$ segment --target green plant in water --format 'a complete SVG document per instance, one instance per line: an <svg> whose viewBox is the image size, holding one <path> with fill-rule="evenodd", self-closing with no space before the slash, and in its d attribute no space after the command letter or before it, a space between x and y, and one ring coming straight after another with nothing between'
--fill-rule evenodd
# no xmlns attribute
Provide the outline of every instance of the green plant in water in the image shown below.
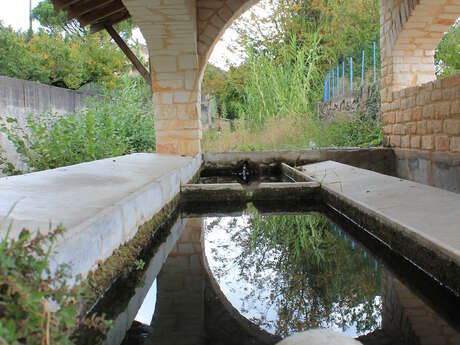
<svg viewBox="0 0 460 345"><path fill-rule="evenodd" d="M336 324L346 330L353 322L358 332L366 332L378 326L378 311L380 307L375 298L380 294L381 271L374 269L372 261L358 249L352 250L350 243L331 230L332 225L324 215L315 214L288 216L262 216L252 209L249 225L245 231L238 232L238 238L233 238L242 246L243 250L237 261L240 266L242 275L254 285L265 286L270 292L270 305L276 306L279 318L276 322L276 333L284 336L307 329L315 328L338 323L333 315L342 315L341 324ZM266 269L274 270L277 274L271 279L260 273ZM247 269L247 267L258 267L256 272Z"/></svg>
<svg viewBox="0 0 460 345"><path fill-rule="evenodd" d="M145 266L145 262L141 259L137 259L136 261L135 259L134 266L135 264L135 269L138 271L143 270Z"/></svg>

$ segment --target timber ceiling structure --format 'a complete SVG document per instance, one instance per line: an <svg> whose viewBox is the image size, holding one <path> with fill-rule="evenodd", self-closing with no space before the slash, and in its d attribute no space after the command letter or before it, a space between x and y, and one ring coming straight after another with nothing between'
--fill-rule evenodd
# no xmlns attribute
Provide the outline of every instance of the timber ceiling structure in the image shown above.
<svg viewBox="0 0 460 345"><path fill-rule="evenodd" d="M142 64L136 56L115 30L113 26L118 23L131 17L128 11L121 0L51 0L56 11L66 11L69 20L77 20L82 27L90 25L92 33L105 29L141 75L151 86L151 77L150 73Z"/></svg>
<svg viewBox="0 0 460 345"><path fill-rule="evenodd" d="M96 32L104 29L108 25L112 26L126 19L130 18L130 14L124 5L121 0L51 0L56 11L66 10L69 19L77 19L82 27L89 25L91 25L91 32Z"/></svg>

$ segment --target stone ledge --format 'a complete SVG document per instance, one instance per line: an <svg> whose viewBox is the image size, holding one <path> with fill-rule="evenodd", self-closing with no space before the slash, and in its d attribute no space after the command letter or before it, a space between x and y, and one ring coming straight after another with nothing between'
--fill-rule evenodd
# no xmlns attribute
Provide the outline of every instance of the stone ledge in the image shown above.
<svg viewBox="0 0 460 345"><path fill-rule="evenodd" d="M17 236L22 228L27 228L32 231L46 232L60 224L66 228L64 236L58 239L51 261L52 268L59 263L70 264L72 275L82 274L84 276L94 267L96 263L109 257L115 249L132 238L136 234L138 227L150 219L180 192L180 185L188 182L200 168L201 156L189 158L156 154L140 153L90 162L67 167L0 179L0 217L5 218L0 232L4 233L9 222L13 224L11 236ZM16 201L15 209L8 213Z"/></svg>
<svg viewBox="0 0 460 345"><path fill-rule="evenodd" d="M323 201L365 228L391 247L395 251L406 257L454 291L460 295L460 238L459 234L460 214L457 209L460 204L460 195L428 186L329 161L305 166L303 168L304 172L321 183Z"/></svg>

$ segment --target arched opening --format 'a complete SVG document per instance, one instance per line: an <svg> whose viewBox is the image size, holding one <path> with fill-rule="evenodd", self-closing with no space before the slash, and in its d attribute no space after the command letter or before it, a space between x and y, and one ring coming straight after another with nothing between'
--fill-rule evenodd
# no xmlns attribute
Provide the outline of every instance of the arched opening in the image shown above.
<svg viewBox="0 0 460 345"><path fill-rule="evenodd" d="M423 150L429 152L460 152L459 130L455 118L459 111L454 89L460 83L460 78L454 76L443 80L436 80L434 57L436 49L444 34L457 19L460 13L460 5L455 1L400 1L381 1L381 32L383 88L382 96L384 143L395 148ZM429 183L436 183L436 181L428 181L426 177L411 176L411 168L405 160L401 169L402 177L414 178L420 182Z"/></svg>

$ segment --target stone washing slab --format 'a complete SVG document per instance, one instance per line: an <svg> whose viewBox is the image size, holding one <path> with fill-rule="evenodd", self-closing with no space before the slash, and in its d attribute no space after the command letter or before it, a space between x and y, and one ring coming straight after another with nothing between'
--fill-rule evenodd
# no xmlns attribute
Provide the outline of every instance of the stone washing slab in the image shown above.
<svg viewBox="0 0 460 345"><path fill-rule="evenodd" d="M0 218L2 222L0 234L3 238L9 223L13 223L10 236L16 237L23 228L44 233L60 224L66 228L64 235L56 244L52 263L69 263L73 274L86 274L98 260L105 260L122 244L131 239L136 234L138 227L150 219L180 192L180 185L188 182L201 167L201 155L194 158L147 153L139 153L90 162L18 176L0 178Z"/></svg>
<svg viewBox="0 0 460 345"><path fill-rule="evenodd" d="M460 194L405 180L331 161L327 161L310 165L302 166L302 171L320 183L324 192L326 192L325 198L331 200L332 206L339 208L341 212L353 214L352 209L358 209L369 218L377 219L369 230L373 233L377 231L377 224L385 224L399 235L389 244L397 249L401 248L402 254L430 272L433 267L442 270L441 266L435 267L436 256L441 255L450 266L443 269L452 269L457 273L460 266ZM411 246L411 242L418 244L422 251L418 252L403 252ZM452 284L454 289L458 291L458 276ZM439 276L445 276L446 272L441 272ZM402 239L410 241L402 244ZM387 231L380 233L384 236Z"/></svg>

